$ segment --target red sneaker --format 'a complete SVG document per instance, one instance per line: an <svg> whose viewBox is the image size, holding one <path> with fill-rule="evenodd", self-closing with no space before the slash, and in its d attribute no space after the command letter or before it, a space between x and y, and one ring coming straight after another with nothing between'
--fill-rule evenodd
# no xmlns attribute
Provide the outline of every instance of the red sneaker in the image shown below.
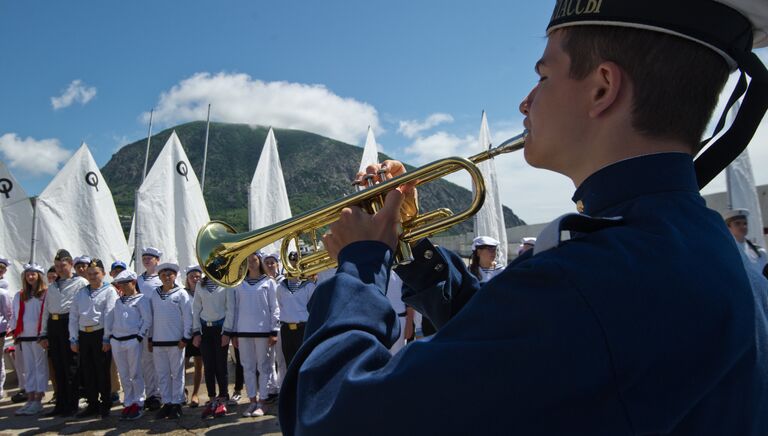
<svg viewBox="0 0 768 436"><path fill-rule="evenodd" d="M120 419L122 420L126 419L126 418L128 415L132 406L131 404L131 406L127 406L123 408L121 414Z"/></svg>
<svg viewBox="0 0 768 436"><path fill-rule="evenodd" d="M140 418L143 414L143 408L138 405L137 403L133 403L129 408L128 414L126 415L125 419L128 420L135 420Z"/></svg>
<svg viewBox="0 0 768 436"><path fill-rule="evenodd" d="M214 416L217 417L222 417L226 415L227 413L226 401L219 401L216 406L214 410Z"/></svg>

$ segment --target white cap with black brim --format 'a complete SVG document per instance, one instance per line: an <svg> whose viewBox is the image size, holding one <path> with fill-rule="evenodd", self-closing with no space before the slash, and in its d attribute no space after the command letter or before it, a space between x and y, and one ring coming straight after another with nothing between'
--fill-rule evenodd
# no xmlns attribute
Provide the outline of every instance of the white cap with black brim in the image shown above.
<svg viewBox="0 0 768 436"><path fill-rule="evenodd" d="M703 142L702 150L695 162L698 185L703 188L732 161L741 154L753 137L768 107L768 71L752 49L768 45L768 8L762 0L557 0L547 33L562 28L579 25L603 25L651 30L678 36L702 44L723 56L732 71L741 70L741 76L711 137ZM744 99L732 124L716 141L712 141L724 126L726 114L743 94ZM746 74L751 79L747 85Z"/></svg>

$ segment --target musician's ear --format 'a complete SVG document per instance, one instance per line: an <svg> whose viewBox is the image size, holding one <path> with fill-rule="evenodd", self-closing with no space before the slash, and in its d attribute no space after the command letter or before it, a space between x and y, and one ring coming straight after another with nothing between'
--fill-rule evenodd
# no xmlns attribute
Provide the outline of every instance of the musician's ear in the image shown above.
<svg viewBox="0 0 768 436"><path fill-rule="evenodd" d="M585 78L590 89L589 116L593 118L601 117L614 110L623 103L627 103L631 93L630 85L625 72L614 62L605 61L599 64L592 73Z"/></svg>

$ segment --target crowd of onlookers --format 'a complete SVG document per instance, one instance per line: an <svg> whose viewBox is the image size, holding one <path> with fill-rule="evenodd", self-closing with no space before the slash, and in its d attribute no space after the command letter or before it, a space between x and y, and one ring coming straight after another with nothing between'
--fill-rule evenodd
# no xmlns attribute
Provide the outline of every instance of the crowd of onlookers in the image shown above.
<svg viewBox="0 0 768 436"><path fill-rule="evenodd" d="M175 418L181 416L183 403L192 408L202 406L202 418L223 416L240 401L244 387L249 401L243 416L260 416L264 414L264 405L276 401L285 369L303 341L304 326L308 317L307 304L315 288L315 281L282 277L279 255L256 252L248 257L248 274L241 284L233 288L224 288L207 279L198 265L192 265L183 269L173 261L161 261L163 253L157 248L147 247L142 250L143 274L137 274L120 261L113 262L108 272L101 260L86 256L74 257L66 250L58 250L52 267L47 270L36 264L23 265L22 288L14 294L3 278L11 261L0 257L0 329L8 333L5 350L14 366L20 389L11 401L26 403L14 412L18 415L35 415L41 413L49 379L53 386L52 409L46 416L107 417L122 388L124 405L120 419L137 419L147 410L156 411L155 419ZM195 363L192 392L185 388L185 368L190 359ZM228 359L235 360L235 390L228 393ZM204 380L208 400L201 403L199 389ZM0 399L5 377L5 367L0 369ZM80 398L85 398L88 406L79 408ZM295 262L297 255L291 252L287 261Z"/></svg>

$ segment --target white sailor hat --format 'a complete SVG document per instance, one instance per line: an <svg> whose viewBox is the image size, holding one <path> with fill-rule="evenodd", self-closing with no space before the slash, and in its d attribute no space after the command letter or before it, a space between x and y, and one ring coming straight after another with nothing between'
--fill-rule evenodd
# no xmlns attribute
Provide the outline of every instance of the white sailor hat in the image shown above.
<svg viewBox="0 0 768 436"><path fill-rule="evenodd" d="M280 257L278 253L270 253L263 257L264 261L265 260L268 258L273 258L278 262L280 262Z"/></svg>
<svg viewBox="0 0 768 436"><path fill-rule="evenodd" d="M45 270L39 265L35 263L30 263L32 264L24 264L23 267L23 272L25 273L29 271L34 271L44 275L46 274Z"/></svg>
<svg viewBox="0 0 768 436"><path fill-rule="evenodd" d="M0 257L0 264L4 264L6 267L10 266L10 260L6 258Z"/></svg>
<svg viewBox="0 0 768 436"><path fill-rule="evenodd" d="M117 284L124 283L137 280L137 275L134 271L128 270L124 270L119 273L113 280L112 284Z"/></svg>
<svg viewBox="0 0 768 436"><path fill-rule="evenodd" d="M142 250L142 256L149 255L149 256L153 256L157 258L161 258L163 253L158 249L154 247L144 247Z"/></svg>
<svg viewBox="0 0 768 436"><path fill-rule="evenodd" d="M499 241L491 237L487 236L480 236L473 239L472 248L473 251L477 249L477 247L482 246L492 246L497 247L500 243Z"/></svg>
<svg viewBox="0 0 768 436"><path fill-rule="evenodd" d="M187 275L194 271L197 271L201 273L202 275L203 271L202 269L198 264L194 264L187 267L186 270L185 269Z"/></svg>
<svg viewBox="0 0 768 436"><path fill-rule="evenodd" d="M745 209L730 209L723 212L723 219L727 222L734 219L739 218L744 218L746 219L749 215L749 210Z"/></svg>
<svg viewBox="0 0 768 436"><path fill-rule="evenodd" d="M256 254L259 258L263 260L267 255L263 250L257 250L252 254Z"/></svg>
<svg viewBox="0 0 768 436"><path fill-rule="evenodd" d="M174 262L165 262L161 264L157 267L157 269L158 273L163 271L164 270L172 270L178 274L180 268L178 264Z"/></svg>
<svg viewBox="0 0 768 436"><path fill-rule="evenodd" d="M517 254L521 256L522 252L526 249L526 246L534 247L536 242L536 238L534 237L523 237L521 240L517 250Z"/></svg>
<svg viewBox="0 0 768 436"><path fill-rule="evenodd" d="M91 259L89 256L83 255L82 256L76 257L73 262L73 265L81 264L81 263L85 264L89 264L91 263Z"/></svg>

